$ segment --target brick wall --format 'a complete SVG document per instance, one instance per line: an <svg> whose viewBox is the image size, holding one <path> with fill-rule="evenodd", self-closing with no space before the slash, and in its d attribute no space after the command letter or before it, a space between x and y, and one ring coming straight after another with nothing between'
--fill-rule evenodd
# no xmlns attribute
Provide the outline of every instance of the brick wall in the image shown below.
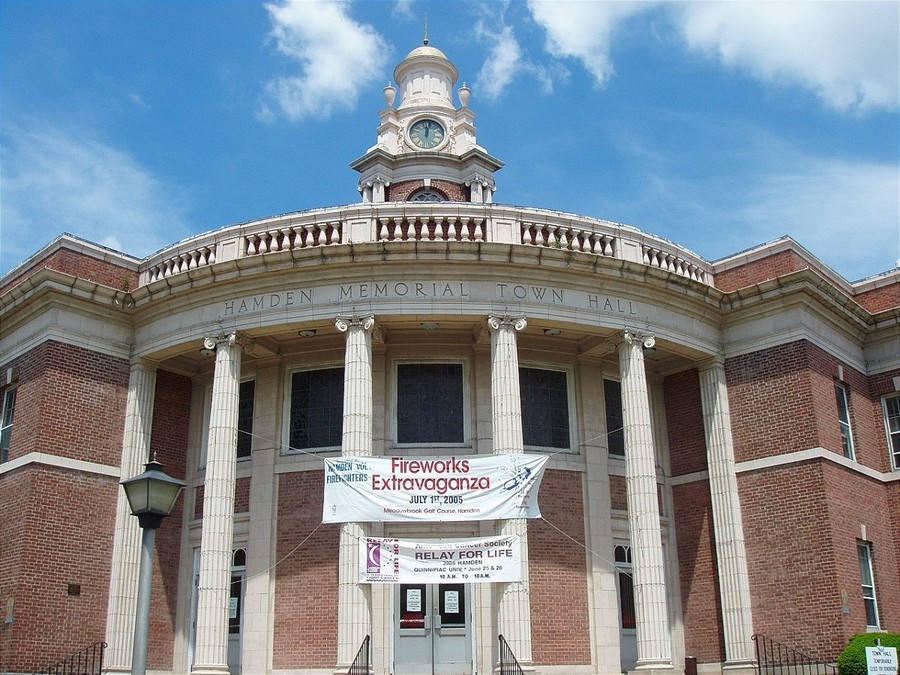
<svg viewBox="0 0 900 675"><path fill-rule="evenodd" d="M881 628L900 629L900 578L897 567L900 555L895 536L897 510L892 510L892 493L896 495L896 488L890 484L885 484L835 465L827 464L823 466L824 488L828 496L831 536L834 545L835 569L834 575L838 580L839 589L847 591L851 613L843 615L845 640L856 633L866 631L866 622L860 584L860 574L857 553L857 539L872 542L873 567Z"/></svg>
<svg viewBox="0 0 900 675"><path fill-rule="evenodd" d="M883 627L895 630L900 626L900 597L895 591L899 587L897 538L892 529L896 503L892 489L830 462L814 461L743 474L738 477L743 511L755 631L819 657L832 660L854 633L866 631L856 547L862 524L866 525L867 539L873 543L876 584ZM842 592L846 594L848 611L845 615Z"/></svg>
<svg viewBox="0 0 900 675"><path fill-rule="evenodd" d="M582 473L550 470L545 472L539 495L539 502L543 518L553 524L555 529L541 519L528 521L528 545L532 632L532 650L534 663L559 665L591 664L588 606L587 606L586 554L584 548L572 541L585 542L582 484ZM569 536L562 535L556 528Z"/></svg>
<svg viewBox="0 0 900 675"><path fill-rule="evenodd" d="M626 480L625 476L609 475L610 487L610 505L611 509L618 510L627 511L627 495Z"/></svg>
<svg viewBox="0 0 900 675"><path fill-rule="evenodd" d="M0 476L0 596L4 613L10 599L14 602L13 623L0 625L0 672L28 672L51 664L105 638L106 616L116 502L119 487L117 478L33 464ZM77 586L77 594L69 594L69 585Z"/></svg>
<svg viewBox="0 0 900 675"><path fill-rule="evenodd" d="M664 393L667 433L669 441L671 470L674 476L707 470L706 446L700 388L699 374L696 368L665 377L664 386Z"/></svg>
<svg viewBox="0 0 900 675"><path fill-rule="evenodd" d="M715 285L718 289L728 292L811 267L796 251L785 250L761 259L715 273Z"/></svg>
<svg viewBox="0 0 900 675"><path fill-rule="evenodd" d="M250 509L249 507L250 493L250 478L236 479L235 485L234 506L233 513L248 513ZM192 503L193 513L192 518L196 520L201 519L203 515L203 503L205 492L204 485L201 484L193 490L193 498Z"/></svg>
<svg viewBox="0 0 900 675"><path fill-rule="evenodd" d="M814 461L795 465L739 474L738 479L743 518L755 631L819 658L833 659L845 637L838 583L834 577L835 556L822 462Z"/></svg>
<svg viewBox="0 0 900 675"><path fill-rule="evenodd" d="M17 390L14 421L9 454L10 460L32 452L39 452L113 466L119 466L129 374L128 361L74 346L48 340L15 361L1 365L0 373L11 366L15 372Z"/></svg>
<svg viewBox="0 0 900 675"><path fill-rule="evenodd" d="M834 390L838 361L807 341L801 340L728 359L726 368L736 461L744 461L817 447L823 447L842 455L841 441ZM845 377L851 387L851 392L865 391L865 383L854 370L844 367ZM851 416L856 417L855 395L851 393Z"/></svg>
<svg viewBox="0 0 900 675"><path fill-rule="evenodd" d="M894 284L882 286L868 291L855 294L853 299L867 310L872 313L880 312L895 308L900 307L900 283L892 283Z"/></svg>
<svg viewBox="0 0 900 675"><path fill-rule="evenodd" d="M165 520L157 532L153 573L148 652L148 668L170 670L173 666L173 647L176 630L176 612L177 608L182 515L186 499L182 496L178 500L171 516ZM183 480L185 476L192 393L192 384L189 378L159 369L157 374L151 442L151 451L164 466L165 473Z"/></svg>
<svg viewBox="0 0 900 675"><path fill-rule="evenodd" d="M280 561L275 570L274 664L275 669L332 668L337 661L338 562L339 525L321 525L324 471L309 471L280 475L278 485L276 560Z"/></svg>
<svg viewBox="0 0 900 675"><path fill-rule="evenodd" d="M698 659L698 663L716 663L725 660L724 634L721 624L721 613L711 498L708 482L694 482L686 485L674 486L673 491L679 574L685 637L685 653Z"/></svg>
<svg viewBox="0 0 900 675"><path fill-rule="evenodd" d="M138 273L108 260L104 260L79 252L62 248L55 251L47 257L25 271L21 274L14 277L0 289L0 294L4 293L11 288L41 270L46 268L98 283L119 290L125 290L134 289L138 282Z"/></svg>
<svg viewBox="0 0 900 675"><path fill-rule="evenodd" d="M425 187L424 180L417 180L403 181L392 184L387 188L386 201L407 201L413 193ZM463 185L442 180L432 180L430 187L441 193L451 202L469 202L469 190Z"/></svg>

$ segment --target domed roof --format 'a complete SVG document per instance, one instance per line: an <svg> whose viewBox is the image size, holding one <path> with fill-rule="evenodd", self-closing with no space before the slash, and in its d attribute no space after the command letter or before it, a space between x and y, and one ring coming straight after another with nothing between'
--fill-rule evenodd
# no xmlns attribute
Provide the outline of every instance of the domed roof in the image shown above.
<svg viewBox="0 0 900 675"><path fill-rule="evenodd" d="M401 85L401 89L405 88L404 78L413 73L424 65L440 73L442 78L448 79L448 88L453 86L457 80L458 72L455 66L442 51L429 45L427 38L422 45L413 49L396 67L394 71L394 79Z"/></svg>
<svg viewBox="0 0 900 675"><path fill-rule="evenodd" d="M425 44L414 49L405 57L409 59L423 56L439 58L449 61L449 60L443 52L438 49Z"/></svg>

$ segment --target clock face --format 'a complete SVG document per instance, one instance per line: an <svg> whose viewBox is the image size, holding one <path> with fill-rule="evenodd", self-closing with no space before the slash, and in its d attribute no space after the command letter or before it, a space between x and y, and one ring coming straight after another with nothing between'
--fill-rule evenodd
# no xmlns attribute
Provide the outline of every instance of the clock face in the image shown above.
<svg viewBox="0 0 900 675"><path fill-rule="evenodd" d="M438 146L444 140L445 134L443 126L435 120L429 119L421 119L414 123L409 130L409 136L412 143L421 148L426 149L432 149Z"/></svg>

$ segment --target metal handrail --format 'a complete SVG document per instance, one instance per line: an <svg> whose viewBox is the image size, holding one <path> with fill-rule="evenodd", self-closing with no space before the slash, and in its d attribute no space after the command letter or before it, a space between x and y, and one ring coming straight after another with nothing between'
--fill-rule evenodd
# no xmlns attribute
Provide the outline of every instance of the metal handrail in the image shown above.
<svg viewBox="0 0 900 675"><path fill-rule="evenodd" d="M524 675L524 672L517 660L511 648L502 634L498 636L499 648L499 675Z"/></svg>
<svg viewBox="0 0 900 675"><path fill-rule="evenodd" d="M758 675L837 675L837 668L829 663L815 658L760 634L753 634L752 639L755 643Z"/></svg>
<svg viewBox="0 0 900 675"><path fill-rule="evenodd" d="M366 635L359 649L355 658L348 671L348 675L369 675L370 671L370 636Z"/></svg>
<svg viewBox="0 0 900 675"><path fill-rule="evenodd" d="M33 671L33 675L101 675L103 668L104 656L107 646L107 642L99 641L69 656L55 664Z"/></svg>

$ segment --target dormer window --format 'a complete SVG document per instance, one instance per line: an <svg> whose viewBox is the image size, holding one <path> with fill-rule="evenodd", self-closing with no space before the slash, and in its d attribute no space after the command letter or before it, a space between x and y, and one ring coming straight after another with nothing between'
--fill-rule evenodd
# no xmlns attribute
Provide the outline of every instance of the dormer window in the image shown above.
<svg viewBox="0 0 900 675"><path fill-rule="evenodd" d="M429 188L425 188L412 193L409 198L409 201L420 202L441 202L446 201L446 197L441 193L436 190Z"/></svg>

